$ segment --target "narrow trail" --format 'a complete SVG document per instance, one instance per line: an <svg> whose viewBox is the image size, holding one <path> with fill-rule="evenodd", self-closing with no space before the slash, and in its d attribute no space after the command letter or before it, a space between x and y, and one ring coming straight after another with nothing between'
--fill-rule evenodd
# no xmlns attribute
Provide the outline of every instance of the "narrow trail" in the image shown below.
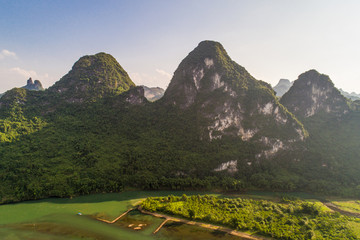
<svg viewBox="0 0 360 240"><path fill-rule="evenodd" d="M152 233L155 234L164 226L166 222L170 221L183 223L185 224L192 225L208 229L220 231L227 233L231 235L240 237L249 240L268 240L271 238L267 238L255 236L227 228L211 224L204 223L186 220L184 219L177 218L170 216L154 212L150 212L143 209L139 205L138 209L141 213L154 216L154 217L161 218L165 218L164 222Z"/></svg>
<svg viewBox="0 0 360 240"><path fill-rule="evenodd" d="M132 208L123 213L112 221L107 220L105 219L97 218L97 220L99 220L103 222L105 222L111 224L115 223L117 221L131 211L136 209L137 208Z"/></svg>
<svg viewBox="0 0 360 240"><path fill-rule="evenodd" d="M336 212L339 212L341 214L352 217L360 218L360 214L359 213L355 213L343 210L339 208L339 207L332 203L327 201L322 201L323 204L332 210Z"/></svg>
<svg viewBox="0 0 360 240"><path fill-rule="evenodd" d="M165 219L153 233L154 234L155 234L169 221L171 221L169 219Z"/></svg>

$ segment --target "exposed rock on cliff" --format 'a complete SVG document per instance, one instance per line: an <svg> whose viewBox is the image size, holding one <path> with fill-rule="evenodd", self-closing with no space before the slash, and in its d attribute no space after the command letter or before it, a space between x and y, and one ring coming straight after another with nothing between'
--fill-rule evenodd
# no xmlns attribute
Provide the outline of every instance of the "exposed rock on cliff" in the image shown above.
<svg viewBox="0 0 360 240"><path fill-rule="evenodd" d="M319 73L315 70L310 70L300 75L288 92L284 94L280 102L298 117L303 118L307 118L313 116L318 113L322 112L333 115L340 116L349 112L349 107L346 99L334 85L328 76Z"/></svg>
<svg viewBox="0 0 360 240"><path fill-rule="evenodd" d="M203 41L182 61L176 71L162 100L167 104L177 105L180 109L197 111L199 115L207 119L207 124L206 128L207 136L210 140L222 138L224 135L239 136L244 141L255 141L260 143L269 147L277 143L277 148L267 153L267 156L273 155L279 150L287 148L289 143L304 139L307 134L302 125L286 108L279 103L270 85L262 81L257 80L248 73L245 68L232 61L221 44L217 42L209 41Z"/></svg>
<svg viewBox="0 0 360 240"><path fill-rule="evenodd" d="M27 85L26 85L21 88L24 88L28 90L30 90L41 91L45 89L42 86L41 82L38 80L33 81L32 78L29 78L27 81Z"/></svg>

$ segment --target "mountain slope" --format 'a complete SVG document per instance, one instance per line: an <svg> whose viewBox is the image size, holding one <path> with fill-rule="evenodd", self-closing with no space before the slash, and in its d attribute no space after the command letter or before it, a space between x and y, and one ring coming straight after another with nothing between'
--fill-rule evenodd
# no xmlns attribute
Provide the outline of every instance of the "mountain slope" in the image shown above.
<svg viewBox="0 0 360 240"><path fill-rule="evenodd" d="M306 111L307 105L293 99L288 106L306 110L295 112L302 119L302 123L279 102L269 84L254 79L244 68L233 62L219 42L204 41L181 62L163 98L151 103L145 98L144 88L135 86L115 59L104 53L80 58L71 71L52 87L44 91L31 91L17 88L7 91L0 101L0 202L7 202L41 198L53 196L62 197L99 192L109 192L120 191L127 187L147 189L219 189L235 191L249 189L316 191L331 194L360 195L359 159L360 139L359 130L360 116L353 104L348 113L342 115L335 103L334 112L322 111L330 99L339 98L330 88L317 98L319 107L312 116L304 117L300 114ZM313 100L313 88L318 89L317 81L319 77L315 77L306 88L293 89L294 93L304 91L302 97L304 102ZM302 124L310 133L309 137Z"/></svg>
<svg viewBox="0 0 360 240"><path fill-rule="evenodd" d="M300 75L288 92L284 94L280 101L285 106L298 117L303 118L310 117L321 112L325 112L334 115L341 116L349 112L349 107L346 99L334 85L328 76L319 73L315 70L310 70Z"/></svg>
<svg viewBox="0 0 360 240"><path fill-rule="evenodd" d="M63 77L51 87L50 86L49 91L57 94L68 102L76 102L80 103L86 101L94 101L108 95L115 95L128 90L135 85L129 77L125 70L120 65L111 55L104 53L100 53L93 55L85 56L79 59L73 66L71 71Z"/></svg>
<svg viewBox="0 0 360 240"><path fill-rule="evenodd" d="M306 150L302 155L298 162L293 163L293 167L301 170L306 178L315 180L309 186L312 191L321 191L325 189L331 193L331 188L328 187L328 182L323 179L332 179L333 183L331 184L333 189L340 189L341 183L358 185L360 181L359 175L360 169L360 113L355 104L346 99L334 85L328 76L321 74L314 70L310 70L300 75L288 92L281 98L281 103L296 115L301 120L308 131L310 136L306 142ZM355 190L347 190L344 187L343 192Z"/></svg>
<svg viewBox="0 0 360 240"><path fill-rule="evenodd" d="M213 41L203 41L179 64L161 102L179 107L180 109L195 111L208 122L203 127L203 138L211 140L220 139L224 136L233 136L240 137L244 141L254 141L271 148L260 153L257 157L274 155L278 151L286 148L293 142L303 140L307 134L301 123L278 102L269 84L257 80L248 73L243 67L232 61L221 44Z"/></svg>

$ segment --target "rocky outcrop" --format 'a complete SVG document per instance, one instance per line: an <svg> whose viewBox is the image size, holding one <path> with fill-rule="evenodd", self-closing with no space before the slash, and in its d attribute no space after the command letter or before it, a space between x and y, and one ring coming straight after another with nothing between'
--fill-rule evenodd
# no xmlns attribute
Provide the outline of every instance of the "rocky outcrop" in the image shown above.
<svg viewBox="0 0 360 240"><path fill-rule="evenodd" d="M148 101L144 94L144 88L140 86L136 87L133 87L129 90L115 97L113 100L115 106L120 106L125 104L128 105L128 104L133 105L142 105L148 102Z"/></svg>
<svg viewBox="0 0 360 240"><path fill-rule="evenodd" d="M276 96L280 97L284 95L290 88L292 86L293 82L291 82L287 79L280 79L277 85L273 87L274 91L276 92Z"/></svg>
<svg viewBox="0 0 360 240"><path fill-rule="evenodd" d="M237 166L238 160L232 160L221 164L216 168L213 170L216 172L227 171L229 173L234 173L238 171Z"/></svg>
<svg viewBox="0 0 360 240"><path fill-rule="evenodd" d="M41 91L45 90L44 89L40 81L38 80L33 81L31 77L27 80L27 84L21 88L24 88L28 90Z"/></svg>
<svg viewBox="0 0 360 240"><path fill-rule="evenodd" d="M319 73L315 70L310 70L300 75L288 92L284 94L280 102L293 113L300 118L306 118L311 117L319 113L324 113L339 116L349 113L349 107L346 99L334 85L328 76Z"/></svg>
<svg viewBox="0 0 360 240"><path fill-rule="evenodd" d="M207 124L205 131L209 140L220 139L226 135L239 137L244 141L254 141L270 148L274 143L278 143L276 149L268 152L267 156L273 155L279 150L288 148L290 143L302 140L308 135L300 122L279 103L270 85L254 78L243 67L232 61L220 43L211 41L204 41L199 44L180 64L176 71L162 100L166 104L172 104L185 111L197 111L199 115L206 119ZM264 153L258 157L266 155Z"/></svg>

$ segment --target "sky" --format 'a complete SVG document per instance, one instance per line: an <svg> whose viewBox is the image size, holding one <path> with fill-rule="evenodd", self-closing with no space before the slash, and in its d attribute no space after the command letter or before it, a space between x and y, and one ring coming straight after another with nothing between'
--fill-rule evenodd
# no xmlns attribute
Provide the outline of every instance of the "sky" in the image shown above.
<svg viewBox="0 0 360 240"><path fill-rule="evenodd" d="M29 77L40 80L46 89L71 70L72 65L82 56L105 52L113 55L137 85L157 86L166 88L179 63L203 40L215 40L222 44L232 59L245 68L257 79L262 80L274 85L282 78L294 80L303 72L313 69L329 76L337 87L349 92L360 92L360 4L359 0L300 0L296 1L282 0L122 0L48 0L35 1L0 0L0 92L25 85Z"/></svg>

